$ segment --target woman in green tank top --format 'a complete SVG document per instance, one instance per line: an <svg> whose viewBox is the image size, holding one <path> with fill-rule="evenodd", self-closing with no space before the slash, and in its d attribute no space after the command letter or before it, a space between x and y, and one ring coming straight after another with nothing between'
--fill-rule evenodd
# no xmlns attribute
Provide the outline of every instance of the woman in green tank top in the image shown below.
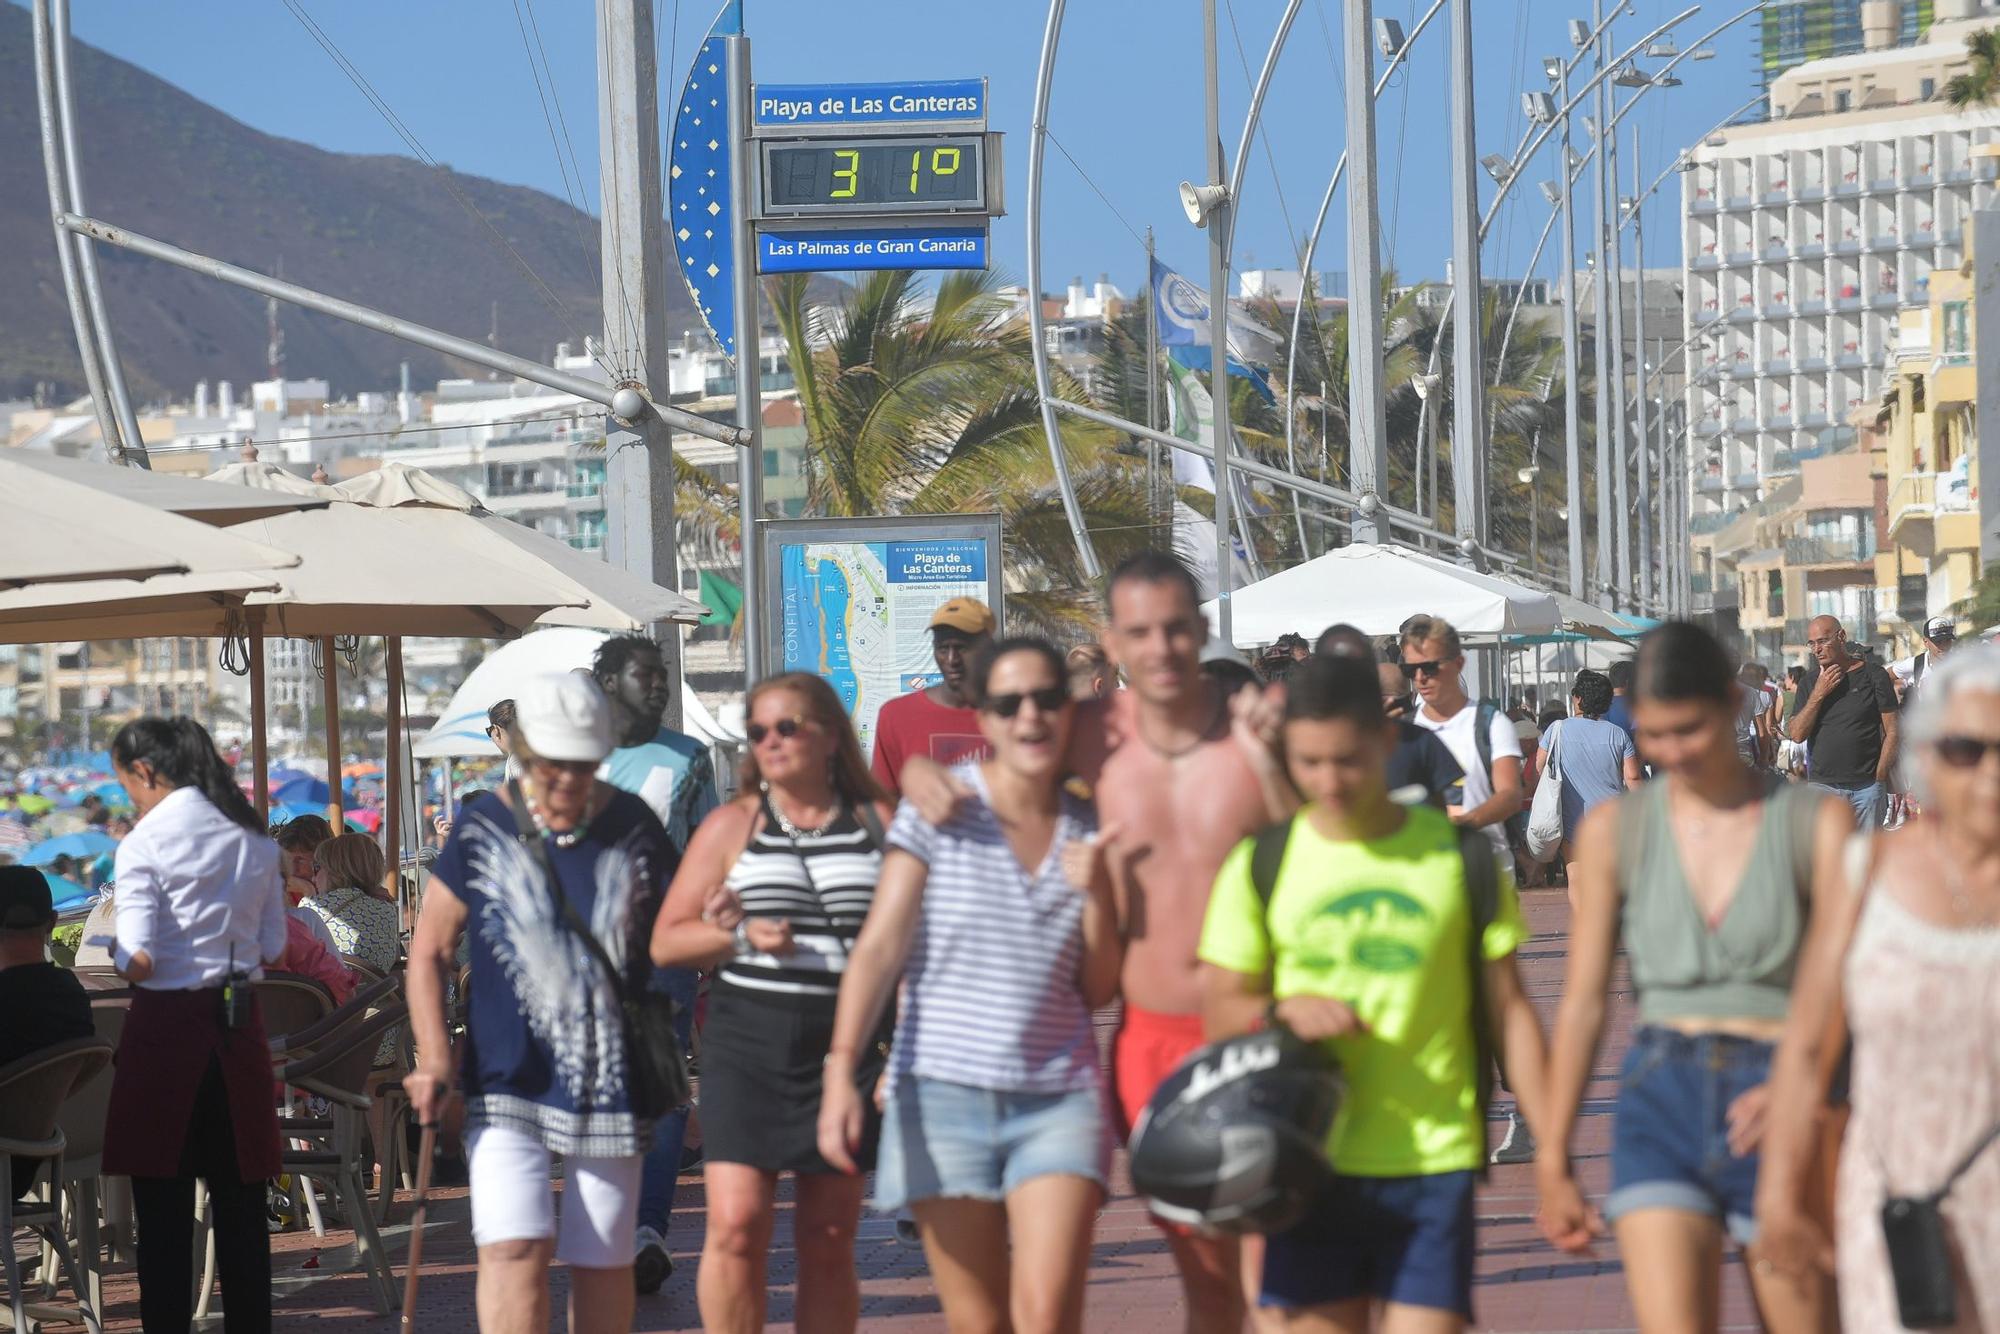
<svg viewBox="0 0 2000 1334"><path fill-rule="evenodd" d="M1659 777L1588 814L1578 832L1568 968L1550 1060L1547 1120L1556 1130L1536 1158L1543 1232L1562 1250L1585 1253L1605 1224L1577 1187L1566 1147L1607 1019L1606 997L1616 950L1626 948L1639 1020L1620 1070L1613 1133L1611 1190L1602 1210L1614 1229L1641 1331L1715 1331L1719 1324L1723 1246L1755 1243L1754 1196L1772 1050L1783 1027L1814 889L1833 871L1851 821L1842 804L1748 767L1734 740L1740 688L1729 655L1707 631L1671 622L1650 633L1640 647L1632 694L1638 743ZM1752 1291L1767 1329L1830 1329L1831 1303L1825 1283L1798 1283L1752 1260Z"/></svg>

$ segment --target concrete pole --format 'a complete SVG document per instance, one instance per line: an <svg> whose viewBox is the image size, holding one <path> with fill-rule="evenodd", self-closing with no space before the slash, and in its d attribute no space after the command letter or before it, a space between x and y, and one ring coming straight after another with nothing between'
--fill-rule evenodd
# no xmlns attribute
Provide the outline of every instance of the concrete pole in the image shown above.
<svg viewBox="0 0 2000 1334"><path fill-rule="evenodd" d="M1479 218L1475 135L1472 0L1452 0L1451 55L1451 160L1453 255L1453 462L1455 534L1484 546L1487 539L1487 456Z"/></svg>
<svg viewBox="0 0 2000 1334"><path fill-rule="evenodd" d="M1594 412L1597 509L1595 577L1597 595L1609 604L1613 573L1612 528L1614 513L1612 490L1611 437L1613 433L1610 384L1612 373L1608 341L1611 327L1606 288L1608 257L1605 193L1606 189L1604 144L1600 140L1592 181L1594 255L1593 289L1594 307ZM1594 23L1600 31L1596 41L1596 67L1599 74L1604 70L1609 49L1607 38L1602 31L1604 0L1593 0ZM1601 133L1608 120L1608 99L1601 77L1594 91L1595 117Z"/></svg>
<svg viewBox="0 0 2000 1334"><path fill-rule="evenodd" d="M739 521L743 585L742 621L746 688L766 675L760 522L763 517L760 284L756 269L756 244L752 216L754 204L750 44L747 36L737 35L724 39L730 73L728 84L729 127L738 147L731 182L731 210L735 220L733 243L733 304L735 323L737 425L746 437L739 446Z"/></svg>
<svg viewBox="0 0 2000 1334"><path fill-rule="evenodd" d="M633 384L652 402L669 402L668 353L664 318L666 277L653 0L597 0L600 138L602 293L605 361L636 377ZM610 414L605 419L607 465L604 486L607 556L611 563L657 585L678 591L671 426L650 410L629 427ZM655 633L670 675L680 680L680 635ZM681 694L672 690L665 722L678 729Z"/></svg>
<svg viewBox="0 0 2000 1334"><path fill-rule="evenodd" d="M1633 605L1643 611L1653 594L1652 489L1648 455L1646 362L1644 357L1646 288L1642 213L1645 198L1640 180L1638 131L1632 130L1633 167L1635 183L1631 221L1636 266L1633 352L1638 365L1634 380L1634 441L1637 453L1636 576Z"/></svg>
<svg viewBox="0 0 2000 1334"><path fill-rule="evenodd" d="M1579 328L1575 274L1576 254L1571 159L1571 114L1566 111L1563 116L1559 171L1562 256L1560 270L1564 380L1565 495L1570 517L1567 527L1569 596L1586 600L1584 556L1585 515L1581 449ZM1570 62L1562 61L1559 86L1562 105L1567 107L1570 101L1568 72Z"/></svg>
<svg viewBox="0 0 2000 1334"><path fill-rule="evenodd" d="M1630 450L1627 434L1627 409L1625 379L1625 322L1622 263L1623 229L1620 225L1617 174L1616 132L1605 122L1600 122L1607 208L1609 212L1606 246L1600 250L1600 263L1606 266L1607 288L1610 300L1609 349L1615 521L1615 551L1617 578L1616 605L1623 610L1632 606L1633 576L1631 540L1632 514L1630 499Z"/></svg>
<svg viewBox="0 0 2000 1334"><path fill-rule="evenodd" d="M1233 577L1231 441L1232 437L1228 376L1228 231L1235 202L1223 196L1209 216L1210 386L1213 407L1218 629L1222 642L1233 643L1231 601ZM1215 0L1203 0L1205 68L1206 159L1208 183L1225 191L1228 179L1221 138L1218 85L1218 51Z"/></svg>
<svg viewBox="0 0 2000 1334"><path fill-rule="evenodd" d="M1379 541L1385 528L1376 517L1389 481L1383 379L1383 315L1381 305L1375 103L1372 94L1372 0L1350 0L1343 6L1344 79L1348 175L1347 202L1348 222L1349 486L1358 498L1350 539L1357 543Z"/></svg>

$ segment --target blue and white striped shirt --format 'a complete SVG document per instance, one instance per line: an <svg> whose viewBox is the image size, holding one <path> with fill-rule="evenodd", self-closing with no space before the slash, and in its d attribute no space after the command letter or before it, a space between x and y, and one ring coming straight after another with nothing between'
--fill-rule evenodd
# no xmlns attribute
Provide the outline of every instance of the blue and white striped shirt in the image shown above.
<svg viewBox="0 0 2000 1334"><path fill-rule="evenodd" d="M909 1074L982 1088L1017 1092L1056 1093L1094 1087L1100 1077L1090 1015L1080 990L1084 894L1064 877L1060 856L1065 843L1094 834L1097 822L1091 804L1064 792L1050 851L1032 875L1019 864L994 813L978 764L967 764L956 771L976 792L943 827L932 827L907 800L900 806L886 840L928 866L919 929L904 973L905 989L892 1051L891 1082Z"/></svg>

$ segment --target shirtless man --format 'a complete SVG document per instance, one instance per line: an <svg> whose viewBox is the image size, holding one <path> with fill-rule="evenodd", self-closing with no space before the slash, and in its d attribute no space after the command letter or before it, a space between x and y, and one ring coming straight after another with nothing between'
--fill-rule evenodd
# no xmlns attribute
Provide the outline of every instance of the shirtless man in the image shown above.
<svg viewBox="0 0 2000 1334"><path fill-rule="evenodd" d="M1120 1119L1129 1128L1167 1075L1204 1041L1201 1012L1204 987L1196 951L1210 893L1224 858L1240 841L1292 813L1298 801L1259 730L1264 724L1254 690L1240 692L1234 707L1201 670L1200 654L1208 636L1196 586L1184 566L1167 554L1147 551L1126 559L1110 575L1107 593L1110 622L1102 643L1129 686L1111 702L1080 707L1072 737L1072 768L1094 788L1100 824L1123 830L1110 856L1127 944L1121 976L1124 1016L1113 1047L1113 1076ZM1242 1251L1235 1237L1198 1237L1162 1222L1185 1286L1190 1334L1238 1334L1245 1308ZM912 763L905 770L904 791L921 809L947 816L954 796L938 771Z"/></svg>

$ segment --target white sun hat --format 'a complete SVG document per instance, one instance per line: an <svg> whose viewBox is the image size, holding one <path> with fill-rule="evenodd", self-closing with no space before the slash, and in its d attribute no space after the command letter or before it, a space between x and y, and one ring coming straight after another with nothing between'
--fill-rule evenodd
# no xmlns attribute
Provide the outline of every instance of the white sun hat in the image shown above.
<svg viewBox="0 0 2000 1334"><path fill-rule="evenodd" d="M536 677L516 699L517 729L528 750L540 758L562 762L600 762L614 749L609 701L593 679L575 671Z"/></svg>

